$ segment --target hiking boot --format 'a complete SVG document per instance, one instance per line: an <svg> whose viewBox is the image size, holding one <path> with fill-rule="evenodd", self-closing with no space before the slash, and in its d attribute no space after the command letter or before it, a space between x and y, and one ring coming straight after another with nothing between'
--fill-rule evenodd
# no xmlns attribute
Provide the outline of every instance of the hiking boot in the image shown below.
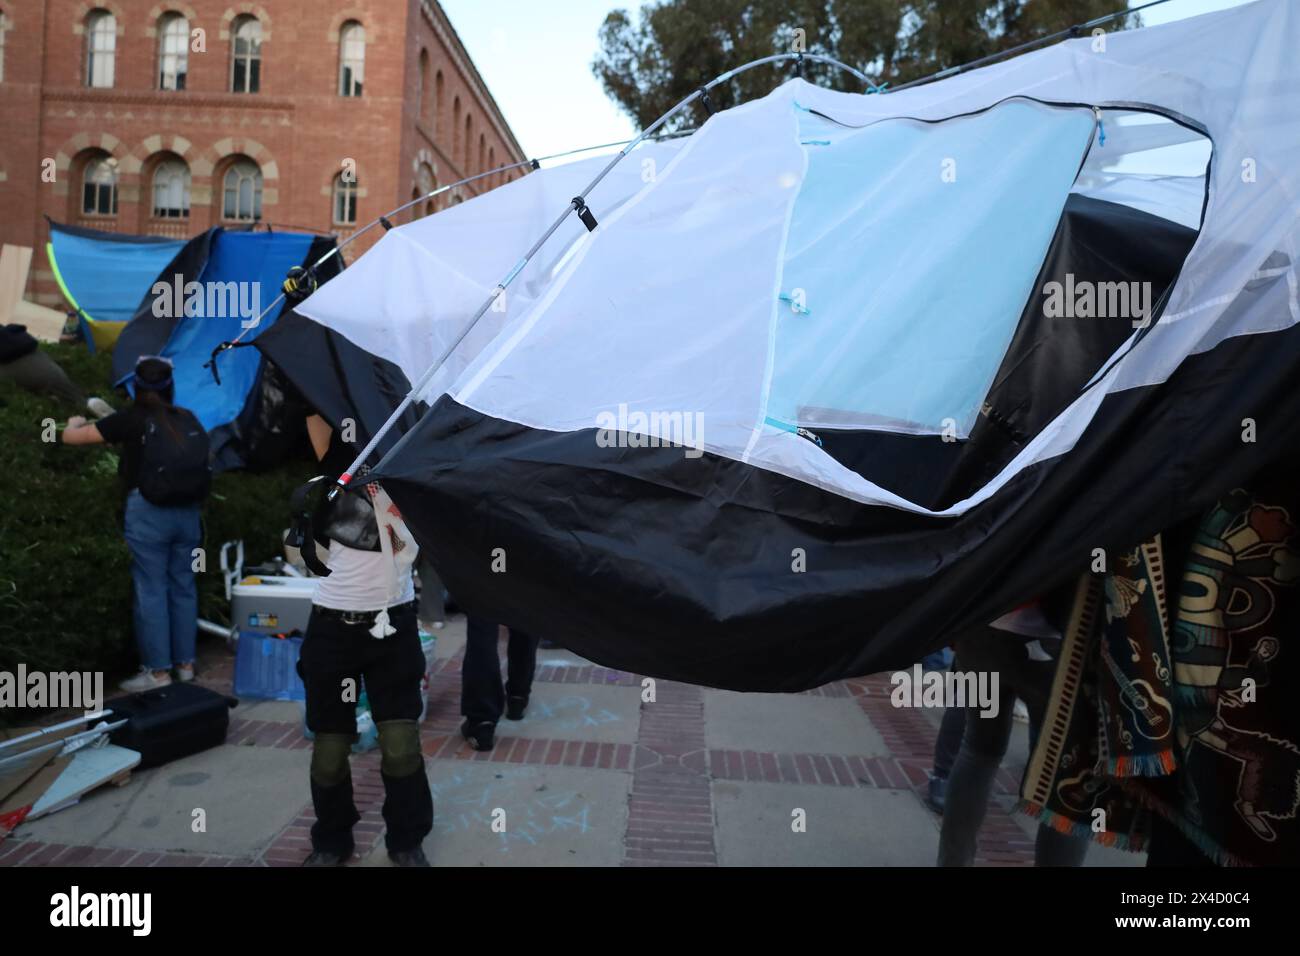
<svg viewBox="0 0 1300 956"><path fill-rule="evenodd" d="M506 718L513 721L523 720L529 700L529 696L510 696L507 700Z"/></svg>
<svg viewBox="0 0 1300 956"><path fill-rule="evenodd" d="M418 846L412 849L396 851L389 851L388 855L393 864L400 867L430 867L431 865L421 847Z"/></svg>
<svg viewBox="0 0 1300 956"><path fill-rule="evenodd" d="M467 718L462 724L460 731L473 750L484 751L491 751L494 746L494 740L495 724L490 721L482 721L472 726Z"/></svg>
<svg viewBox="0 0 1300 956"><path fill-rule="evenodd" d="M136 676L120 682L119 687L129 693L139 693L168 686L173 682L170 674L163 672L161 676L156 675L150 668L142 668Z"/></svg>
<svg viewBox="0 0 1300 956"><path fill-rule="evenodd" d="M345 854L324 850L314 850L302 863L302 867L336 867L345 865L351 853Z"/></svg>

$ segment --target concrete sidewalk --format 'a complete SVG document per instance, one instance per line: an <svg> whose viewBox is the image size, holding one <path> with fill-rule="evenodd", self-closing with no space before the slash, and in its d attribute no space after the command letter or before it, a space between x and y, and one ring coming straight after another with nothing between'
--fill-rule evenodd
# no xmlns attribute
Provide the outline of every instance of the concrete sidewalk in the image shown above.
<svg viewBox="0 0 1300 956"><path fill-rule="evenodd" d="M922 801L940 711L893 708L886 675L841 682L798 695L737 694L657 680L654 701L643 703L641 678L591 664L565 651L542 649L530 710L522 722L502 721L495 751L476 754L459 737L459 684L465 619L457 618L438 634L438 657L422 739L435 802L435 829L425 847L434 865L767 865L934 865L940 820ZM251 865L296 866L308 853L312 815L308 790L309 742L301 735L301 712L297 703L247 702L235 708L226 745L133 776L125 788L103 787L72 808L20 826L0 847L0 865ZM980 839L980 865L1029 865L1032 860L1034 824L1011 809L1026 752L1026 727L1019 723ZM356 829L358 865L389 865L383 846L378 752L353 757L354 790L362 820ZM230 691L231 656L216 645L205 645L200 682L223 692ZM1089 865L1142 865L1145 857L1093 846ZM797 818L807 821L802 833L791 825Z"/></svg>

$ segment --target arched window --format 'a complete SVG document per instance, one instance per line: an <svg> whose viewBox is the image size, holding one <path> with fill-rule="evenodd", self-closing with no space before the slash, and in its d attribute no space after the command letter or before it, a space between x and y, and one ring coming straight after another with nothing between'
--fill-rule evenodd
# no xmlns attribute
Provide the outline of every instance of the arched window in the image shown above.
<svg viewBox="0 0 1300 956"><path fill-rule="evenodd" d="M86 46L87 55L86 64L86 85L95 88L111 88L114 83L115 54L117 25L114 15L103 9L96 9L87 14L85 24Z"/></svg>
<svg viewBox="0 0 1300 956"><path fill-rule="evenodd" d="M358 21L349 21L340 29L339 95L347 97L358 97L362 95L364 75L365 45L364 29Z"/></svg>
<svg viewBox="0 0 1300 956"><path fill-rule="evenodd" d="M462 156L463 162L463 172L468 175L472 157L473 129L473 114L467 111L465 117L463 142L464 146L464 151Z"/></svg>
<svg viewBox="0 0 1300 956"><path fill-rule="evenodd" d="M461 121L461 106L459 96L455 96L453 100L452 133L452 152L451 154L453 162L457 161L461 147L461 142L460 138L462 134Z"/></svg>
<svg viewBox="0 0 1300 956"><path fill-rule="evenodd" d="M189 27L187 18L180 13L168 12L160 18L158 31L159 43L159 70L158 89L163 90L185 90L186 83L189 43Z"/></svg>
<svg viewBox="0 0 1300 956"><path fill-rule="evenodd" d="M489 147L488 154L488 161L487 168L490 170L495 170L497 166L494 147ZM487 179L490 187L497 185L501 179L501 174L495 173Z"/></svg>
<svg viewBox="0 0 1300 956"><path fill-rule="evenodd" d="M355 176L346 177L341 173L335 177L333 192L333 221L335 225L342 225L346 226L355 225L357 221L357 182Z"/></svg>
<svg viewBox="0 0 1300 956"><path fill-rule="evenodd" d="M486 143L484 134L480 134L478 142L478 168L474 172L486 172L488 168L486 164Z"/></svg>
<svg viewBox="0 0 1300 956"><path fill-rule="evenodd" d="M154 171L152 182L152 215L157 218L180 219L188 218L190 211L191 173L186 163L178 158L169 158L159 163Z"/></svg>
<svg viewBox="0 0 1300 956"><path fill-rule="evenodd" d="M429 62L429 56L427 50L422 48L419 57L419 73L415 115L417 116L417 121L427 126L429 125L427 114L431 106Z"/></svg>
<svg viewBox="0 0 1300 956"><path fill-rule="evenodd" d="M117 214L117 160L104 154L100 154L93 157L87 161L83 174L83 190L82 211L83 215L113 216Z"/></svg>
<svg viewBox="0 0 1300 956"><path fill-rule="evenodd" d="M412 198L426 196L437 188L437 181L431 169L427 163L421 163L417 172L416 182ZM429 198L422 204L423 208L419 205L413 208L413 218L430 215L436 211L436 198Z"/></svg>
<svg viewBox="0 0 1300 956"><path fill-rule="evenodd" d="M255 16L243 15L234 20L232 31L232 45L231 90L237 93L257 93L260 89L260 76L262 32L260 23Z"/></svg>
<svg viewBox="0 0 1300 956"><path fill-rule="evenodd" d="M441 123L444 104L444 80L442 71L438 70L435 75L433 116L430 126L431 131L435 137Z"/></svg>
<svg viewBox="0 0 1300 956"><path fill-rule="evenodd" d="M223 179L223 207L222 214L224 219L239 221L253 221L260 220L262 213L262 174L256 164L246 159L241 159L232 164L227 170Z"/></svg>

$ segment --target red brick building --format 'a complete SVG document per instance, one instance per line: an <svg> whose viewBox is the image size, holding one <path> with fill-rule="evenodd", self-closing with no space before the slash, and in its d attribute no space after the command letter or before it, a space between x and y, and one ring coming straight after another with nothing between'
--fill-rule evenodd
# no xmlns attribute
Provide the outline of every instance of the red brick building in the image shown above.
<svg viewBox="0 0 1300 956"><path fill-rule="evenodd" d="M37 248L27 295L50 306L61 303L42 249L48 237L44 217L110 231L188 237L215 225L255 220L343 236L401 203L443 185L525 157L445 14L434 0L261 0L0 0L0 241ZM439 197L439 203L456 202L525 173L518 170L494 175ZM376 230L348 250L351 259L379 236ZM427 203L417 213L433 212L438 203Z"/></svg>

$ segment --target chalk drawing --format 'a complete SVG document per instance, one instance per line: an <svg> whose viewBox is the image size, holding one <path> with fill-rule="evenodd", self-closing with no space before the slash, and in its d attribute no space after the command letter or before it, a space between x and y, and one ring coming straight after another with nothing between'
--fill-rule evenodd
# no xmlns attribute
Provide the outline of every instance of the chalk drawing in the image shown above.
<svg viewBox="0 0 1300 956"><path fill-rule="evenodd" d="M572 791L526 790L527 786L538 779L536 770L500 768L486 785L481 780L473 780L458 771L431 784L436 807L435 832L445 835L463 833L495 838L500 853L509 853L512 847L522 844L537 846L547 837L564 834L581 836L591 832L590 803L585 796ZM507 815L507 830L502 833L491 833L492 811L496 807L505 808Z"/></svg>

